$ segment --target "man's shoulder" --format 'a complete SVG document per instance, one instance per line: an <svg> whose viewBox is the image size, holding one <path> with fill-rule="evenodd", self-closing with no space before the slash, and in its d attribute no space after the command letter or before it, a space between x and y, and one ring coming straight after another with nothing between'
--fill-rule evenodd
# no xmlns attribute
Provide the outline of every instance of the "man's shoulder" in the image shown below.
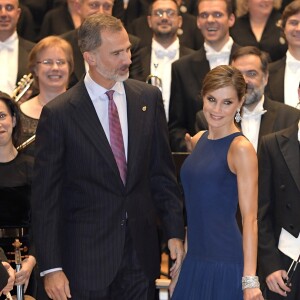
<svg viewBox="0 0 300 300"><path fill-rule="evenodd" d="M31 50L35 45L35 43L31 41L25 39L19 36L18 39L19 37L19 43L20 47L24 47L23 48Z"/></svg>
<svg viewBox="0 0 300 300"><path fill-rule="evenodd" d="M268 66L269 73L278 72L278 70L284 68L285 66L286 60L286 56L276 61L270 63Z"/></svg>
<svg viewBox="0 0 300 300"><path fill-rule="evenodd" d="M268 98L266 98L264 107L268 112L268 110L273 111L276 115L278 117L282 116L280 117L289 118L292 123L294 119L300 118L300 110L293 107L284 103L272 100L271 100Z"/></svg>
<svg viewBox="0 0 300 300"><path fill-rule="evenodd" d="M187 65L194 64L195 62L197 63L201 63L202 61L206 61L206 58L204 48L200 48L199 50L193 51L193 53L191 53L180 58L176 61L173 63L173 67L176 68L181 68L186 66ZM187 71L187 69L184 70Z"/></svg>
<svg viewBox="0 0 300 300"><path fill-rule="evenodd" d="M152 92L158 91L157 90L158 88L152 85L138 80L128 78L124 83L125 89L128 87L132 89L137 92L147 91Z"/></svg>
<svg viewBox="0 0 300 300"><path fill-rule="evenodd" d="M78 37L77 39L77 29L72 29L74 30L71 30L59 36L64 39L70 43L71 43L72 45L75 40L77 44Z"/></svg>

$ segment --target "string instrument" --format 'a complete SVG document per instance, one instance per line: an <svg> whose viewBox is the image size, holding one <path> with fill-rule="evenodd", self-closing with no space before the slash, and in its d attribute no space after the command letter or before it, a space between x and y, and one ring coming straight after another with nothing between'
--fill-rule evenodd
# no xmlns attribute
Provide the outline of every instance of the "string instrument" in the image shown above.
<svg viewBox="0 0 300 300"><path fill-rule="evenodd" d="M15 239L14 243L12 245L14 246L14 250L16 251L13 252L14 256L14 260L9 260L9 262L14 262L16 266L16 272L20 271L22 266L22 258L25 257L21 255L21 250L22 250L27 253L28 249L27 247L21 248L22 244L19 240L20 239ZM32 296L24 294L24 285L17 285L17 295L10 296L12 295L9 292L6 296L6 300L36 300ZM8 254L13 254L9 252Z"/></svg>
<svg viewBox="0 0 300 300"><path fill-rule="evenodd" d="M22 259L21 252L20 247L21 249L22 243L18 240L20 239L15 239L14 243L12 245L14 246L15 252L15 258L16 272L18 272L21 270L22 264ZM24 286L22 285L17 285L17 294L16 299L19 300L24 300L24 291L23 293Z"/></svg>
<svg viewBox="0 0 300 300"><path fill-rule="evenodd" d="M11 96L14 100L16 102L18 102L24 95L33 83L34 81L32 73L30 73L28 74L23 76L18 83Z"/></svg>

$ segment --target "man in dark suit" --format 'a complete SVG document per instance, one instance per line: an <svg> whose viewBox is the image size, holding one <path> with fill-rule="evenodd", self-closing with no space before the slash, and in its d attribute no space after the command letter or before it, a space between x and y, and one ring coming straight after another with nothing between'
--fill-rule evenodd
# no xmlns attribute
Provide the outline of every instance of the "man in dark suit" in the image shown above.
<svg viewBox="0 0 300 300"><path fill-rule="evenodd" d="M72 299L77 300L88 299L92 300L113 299L132 300L153 299L155 291L154 279L159 276L160 254L157 233L157 218L161 219L167 238L171 257L176 261L170 273L174 275L179 271L183 257L182 240L184 236L181 202L168 140L168 135L161 94L158 88L142 82L128 79L130 61L130 42L127 33L119 19L103 14L95 14L85 20L78 31L79 45L85 59L89 66L89 70L83 79L75 86L52 101L43 109L37 130L35 166L33 183L32 208L33 233L40 270L44 276L45 289L50 298L62 300L72 295Z"/></svg>
<svg viewBox="0 0 300 300"><path fill-rule="evenodd" d="M250 141L256 150L258 150L261 142L261 137L267 134L284 129L290 126L300 118L300 111L294 108L279 102L273 101L264 95L264 89L268 80L268 55L257 48L252 46L248 46L246 47L242 47L235 52L232 58L232 65L241 71L247 84L247 91L242 112L241 128L244 134ZM196 131L207 129L207 123L202 112L198 112L196 118Z"/></svg>
<svg viewBox="0 0 300 300"><path fill-rule="evenodd" d="M176 0L182 19L182 23L180 27L179 27L177 31L177 35L181 44L187 47L192 49L197 50L202 47L204 42L203 37L197 26L197 21L196 17L186 12L180 12L180 0ZM148 25L147 16L141 16L132 22L129 27L127 31L141 39L141 44L144 48L144 46L150 46L152 42L152 31ZM151 7L148 12L148 16L151 16Z"/></svg>
<svg viewBox="0 0 300 300"><path fill-rule="evenodd" d="M11 95L20 79L29 72L27 65L29 52L35 44L20 37L19 37L16 30L18 21L20 16L21 10L18 6L18 0L0 0L1 11L0 22L0 70L1 68L0 77L0 90Z"/></svg>
<svg viewBox="0 0 300 300"><path fill-rule="evenodd" d="M294 1L285 7L281 20L281 24L288 46L288 50L285 57L277 61L270 64L269 69L269 81L266 87L266 94L273 99L300 109L299 97L300 69L300 51L299 36L300 10L300 1Z"/></svg>
<svg viewBox="0 0 300 300"><path fill-rule="evenodd" d="M300 245L299 241L300 225L300 150L299 146L300 138L300 123L298 120L290 127L278 132L263 137L261 146L258 157L259 159L259 199L258 222L259 233L258 262L260 280L267 284L266 299L271 300L277 300L281 299L296 300L300 299L300 270L298 265L295 272L292 276L292 270L287 274L289 268L294 260L296 262L300 254ZM286 277L292 277L291 283L291 286L286 286L285 281Z"/></svg>
<svg viewBox="0 0 300 300"><path fill-rule="evenodd" d="M69 86L70 87L77 83L82 77L86 71L87 65L85 65L83 57L81 52L78 46L78 30L76 29L63 34L61 37L68 41L71 45L73 49L74 59L74 71L71 76ZM74 4L77 5L78 12L82 19L82 22L89 16L93 14L100 13L112 15L112 13L114 2L113 0L80 0ZM141 50L139 38L132 35L130 35L131 48L132 58L132 63L130 67L130 78L141 80L142 69L139 52Z"/></svg>
<svg viewBox="0 0 300 300"><path fill-rule="evenodd" d="M202 100L200 94L203 79L210 69L218 65L229 64L231 55L238 47L233 41L229 35L229 29L234 23L234 17L230 0L200 0L198 7L199 14L197 21L198 27L201 31L205 41L204 46L194 53L184 57L173 63L172 68L172 75L169 117L169 130L171 147L173 151L183 152L187 150L184 138L186 133L195 134L195 123L196 113L202 109Z"/></svg>
<svg viewBox="0 0 300 300"><path fill-rule="evenodd" d="M180 57L193 53L194 51L182 45L177 37L177 31L182 22L182 18L179 12L179 8L175 0L157 0L152 4L150 6L150 14L148 17L148 22L153 36L151 45L141 50L141 59L143 66L143 79L145 82L149 75L157 76L160 80L160 87L162 91L164 106L167 119L168 121L170 96L171 74L171 64ZM155 77L154 77L152 81L156 81ZM156 82L150 82L155 85Z"/></svg>

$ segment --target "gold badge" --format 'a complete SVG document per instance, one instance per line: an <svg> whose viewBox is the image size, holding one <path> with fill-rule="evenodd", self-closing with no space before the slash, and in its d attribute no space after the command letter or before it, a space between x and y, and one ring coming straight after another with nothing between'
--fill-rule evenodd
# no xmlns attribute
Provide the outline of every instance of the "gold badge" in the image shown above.
<svg viewBox="0 0 300 300"><path fill-rule="evenodd" d="M147 110L147 106L143 106L142 108L143 109L141 110L145 112Z"/></svg>

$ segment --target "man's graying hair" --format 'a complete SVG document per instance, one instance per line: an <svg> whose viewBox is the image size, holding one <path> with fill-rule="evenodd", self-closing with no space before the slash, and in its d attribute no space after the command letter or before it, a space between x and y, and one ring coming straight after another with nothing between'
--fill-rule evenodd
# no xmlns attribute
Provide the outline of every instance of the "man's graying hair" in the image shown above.
<svg viewBox="0 0 300 300"><path fill-rule="evenodd" d="M113 33L122 31L124 27L120 20L112 16L101 14L94 14L85 19L85 20L79 28L78 33L78 44L80 49L82 53L94 50L99 47L102 43L101 34L102 32L107 31Z"/></svg>

